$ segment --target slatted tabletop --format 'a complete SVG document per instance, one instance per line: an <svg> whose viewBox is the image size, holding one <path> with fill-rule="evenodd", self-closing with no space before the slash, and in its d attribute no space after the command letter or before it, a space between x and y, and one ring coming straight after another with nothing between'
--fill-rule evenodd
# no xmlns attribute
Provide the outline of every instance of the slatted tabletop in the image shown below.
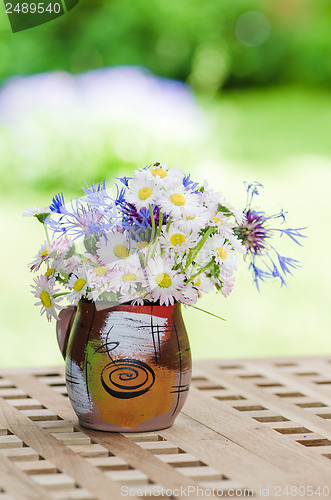
<svg viewBox="0 0 331 500"><path fill-rule="evenodd" d="M293 498L331 498L331 357L194 362L192 384L187 402L173 427L161 431L136 434L119 434L94 431L80 427L67 396L63 367L10 370L0 370L0 500L18 499L68 499L85 500L153 497L188 498L216 497Z"/></svg>

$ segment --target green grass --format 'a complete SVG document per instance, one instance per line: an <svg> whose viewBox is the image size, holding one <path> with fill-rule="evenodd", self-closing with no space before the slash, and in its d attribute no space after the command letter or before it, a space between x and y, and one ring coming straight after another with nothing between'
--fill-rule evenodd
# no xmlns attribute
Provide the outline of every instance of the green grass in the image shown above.
<svg viewBox="0 0 331 500"><path fill-rule="evenodd" d="M289 287L280 289L277 283L266 284L257 292L244 265L240 269L234 291L226 300L220 295L210 294L201 299L198 306L226 318L224 322L189 307L184 309L184 317L190 337L194 359L284 355L323 354L331 351L331 339L329 333L329 289L331 276L329 263L330 223L331 144L329 138L331 116L327 111L330 105L331 95L321 90L289 88L226 93L215 101L202 100L210 121L210 131L193 164L185 164L185 148L178 145L171 152L171 157L177 156L182 167L199 180L208 179L213 188L222 190L229 200L239 206L244 202L243 180L260 180L266 187L259 204L273 212L282 207L289 210L289 223L293 226L307 226L307 238L302 249L280 240L285 253L302 261L302 266L289 281ZM48 324L33 305L35 301L29 290L32 278L26 266L37 250L42 238L42 229L35 220L22 218L21 211L28 206L48 204L49 196L32 191L25 192L22 186L4 196L0 202L0 217L2 233L2 245L0 250L2 283L0 306L2 339L5 345L0 352L0 366L55 364L62 360L56 344L54 323Z"/></svg>

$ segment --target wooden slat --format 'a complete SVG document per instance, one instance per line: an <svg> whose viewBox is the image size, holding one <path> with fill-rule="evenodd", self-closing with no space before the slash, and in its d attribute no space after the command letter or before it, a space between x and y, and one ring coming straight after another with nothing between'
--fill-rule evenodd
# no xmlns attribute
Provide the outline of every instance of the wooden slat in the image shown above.
<svg viewBox="0 0 331 500"><path fill-rule="evenodd" d="M94 443L94 444L86 445L82 445L76 444L72 445L68 445L66 446L77 454L83 457L95 457L108 456L108 450L104 447L99 445L99 444Z"/></svg>
<svg viewBox="0 0 331 500"><path fill-rule="evenodd" d="M24 481L29 481L32 497L37 494L35 488L42 488L44 496L39 499L79 500L121 499L121 485L129 486L131 494L141 495L142 488L158 486L172 490L180 486L219 488L229 496L231 488L238 488L239 494L248 488L255 498L264 498L260 488L271 487L269 497L274 497L272 487L276 484L282 487L303 485L331 487L331 357L326 357L231 360L218 360L194 363L192 386L186 404L173 427L155 432L121 434L101 432L80 428L66 393L64 382L64 367L0 370L0 398L2 413L0 417L0 456L14 467L12 472L20 478L15 491L5 488L6 496L22 490Z"/></svg>
<svg viewBox="0 0 331 500"><path fill-rule="evenodd" d="M126 461L132 467L149 476L150 480L162 484L167 488L177 488L181 486L188 486L196 483L192 480L186 479L185 477L169 465L164 463L155 456L146 451L133 441L120 434L114 433L102 433L89 429L83 429L84 433L114 454ZM48 387L46 387L35 378L27 375L12 375L11 378L15 384L29 391L29 394L43 402L43 405L57 412L60 417L71 422L77 420L70 403L67 399L59 394L50 392Z"/></svg>
<svg viewBox="0 0 331 500"><path fill-rule="evenodd" d="M36 451L29 447L21 447L17 448L4 448L0 450L1 454L13 461L25 461L30 460L32 461L39 460L39 455Z"/></svg>
<svg viewBox="0 0 331 500"><path fill-rule="evenodd" d="M15 435L6 435L4 436L0 436L0 449L3 448L19 448L23 446L23 441L20 439Z"/></svg>
<svg viewBox="0 0 331 500"><path fill-rule="evenodd" d="M291 420L299 421L308 428L316 432L321 432L331 439L331 429L328 422L312 414L308 414L305 409L296 405L295 403L304 404L309 401L315 401L321 399L321 402L327 406L331 403L330 398L321 398L310 389L304 393L311 398L294 398L280 397L265 391L260 387L252 383L250 377L245 379L230 375L229 372L222 371L222 374L209 365L207 373L211 380L215 381L220 378L225 383L234 391L243 392L246 397L250 399L252 407L254 402L255 406L265 407L269 410L276 411ZM304 386L296 384L291 390L285 389L288 392L304 392ZM246 401L238 401L232 406L236 408L245 407L249 407ZM269 375L270 371L268 370L265 375ZM285 382L284 377L280 379Z"/></svg>
<svg viewBox="0 0 331 500"><path fill-rule="evenodd" d="M112 456L107 456L103 457L91 457L86 459L88 462L97 467L103 470L127 470L129 467L127 463L125 461L118 457Z"/></svg>
<svg viewBox="0 0 331 500"><path fill-rule="evenodd" d="M74 480L78 485L91 491L101 499L109 500L109 492L111 489L113 498L121 499L121 494L120 487L108 478L105 478L101 471L87 462L81 457L68 448L45 430L40 428L37 424L11 406L4 400L0 399L0 407L2 411L0 417L1 421L1 425L6 426L16 436L23 438L25 443L37 451L40 455L49 460L61 471L66 475ZM42 477L41 486L46 479Z"/></svg>
<svg viewBox="0 0 331 500"><path fill-rule="evenodd" d="M75 481L69 476L65 474L56 474L50 473L52 474L39 474L31 475L32 479L38 484L42 486L45 490L49 491L56 490L67 490L75 488Z"/></svg>
<svg viewBox="0 0 331 500"><path fill-rule="evenodd" d="M35 500L40 500L45 498L45 490L35 483L32 478L19 469L15 464L2 454L0 452L0 485L5 489L7 493L18 499Z"/></svg>
<svg viewBox="0 0 331 500"><path fill-rule="evenodd" d="M55 474L57 470L54 464L47 460L42 460L34 461L28 460L30 461L23 461L19 462L16 464L19 469L27 473L28 474Z"/></svg>
<svg viewBox="0 0 331 500"><path fill-rule="evenodd" d="M161 436L184 448L191 453L199 457L201 461L222 471L228 477L237 480L241 487L245 487L254 489L257 484L261 486L267 486L274 483L276 477L279 485L287 486L293 480L298 480L298 477L287 473L277 465L271 464L267 459L256 454L239 444L225 437L218 433L210 427L188 416L182 412L178 418L176 424L173 428L160 431ZM194 434L194 440L191 439Z"/></svg>
<svg viewBox="0 0 331 500"><path fill-rule="evenodd" d="M37 421L42 421L47 420L45 421L53 420L57 420L58 418L57 414L54 412L50 410L45 408L46 409L42 409L30 410L32 409L25 410L21 410L22 413L32 420Z"/></svg>

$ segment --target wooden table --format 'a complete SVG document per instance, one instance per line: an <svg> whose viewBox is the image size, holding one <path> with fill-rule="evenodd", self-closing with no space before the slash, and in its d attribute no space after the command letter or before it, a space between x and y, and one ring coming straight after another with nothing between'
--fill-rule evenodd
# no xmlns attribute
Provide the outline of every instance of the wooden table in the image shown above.
<svg viewBox="0 0 331 500"><path fill-rule="evenodd" d="M138 498L153 492L155 498L196 498L229 496L264 498L331 498L331 356L320 358L293 358L195 362L192 385L186 405L172 428L156 432L137 434L116 434L93 431L79 427L67 396L62 367L9 370L0 370L0 499L74 499L78 500Z"/></svg>

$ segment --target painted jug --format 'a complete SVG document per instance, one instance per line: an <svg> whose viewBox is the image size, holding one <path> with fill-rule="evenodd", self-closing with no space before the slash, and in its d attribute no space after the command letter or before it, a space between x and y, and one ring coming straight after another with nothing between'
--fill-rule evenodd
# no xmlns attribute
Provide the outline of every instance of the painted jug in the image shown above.
<svg viewBox="0 0 331 500"><path fill-rule="evenodd" d="M187 397L191 376L191 355L188 337L182 317L180 304L166 306L152 305L135 306L123 304L113 306L81 300L76 310L72 305L62 310L57 325L57 335L60 348L65 359L66 371L66 381L69 398L82 426L104 431L123 432L139 432L163 429L172 425Z"/></svg>

